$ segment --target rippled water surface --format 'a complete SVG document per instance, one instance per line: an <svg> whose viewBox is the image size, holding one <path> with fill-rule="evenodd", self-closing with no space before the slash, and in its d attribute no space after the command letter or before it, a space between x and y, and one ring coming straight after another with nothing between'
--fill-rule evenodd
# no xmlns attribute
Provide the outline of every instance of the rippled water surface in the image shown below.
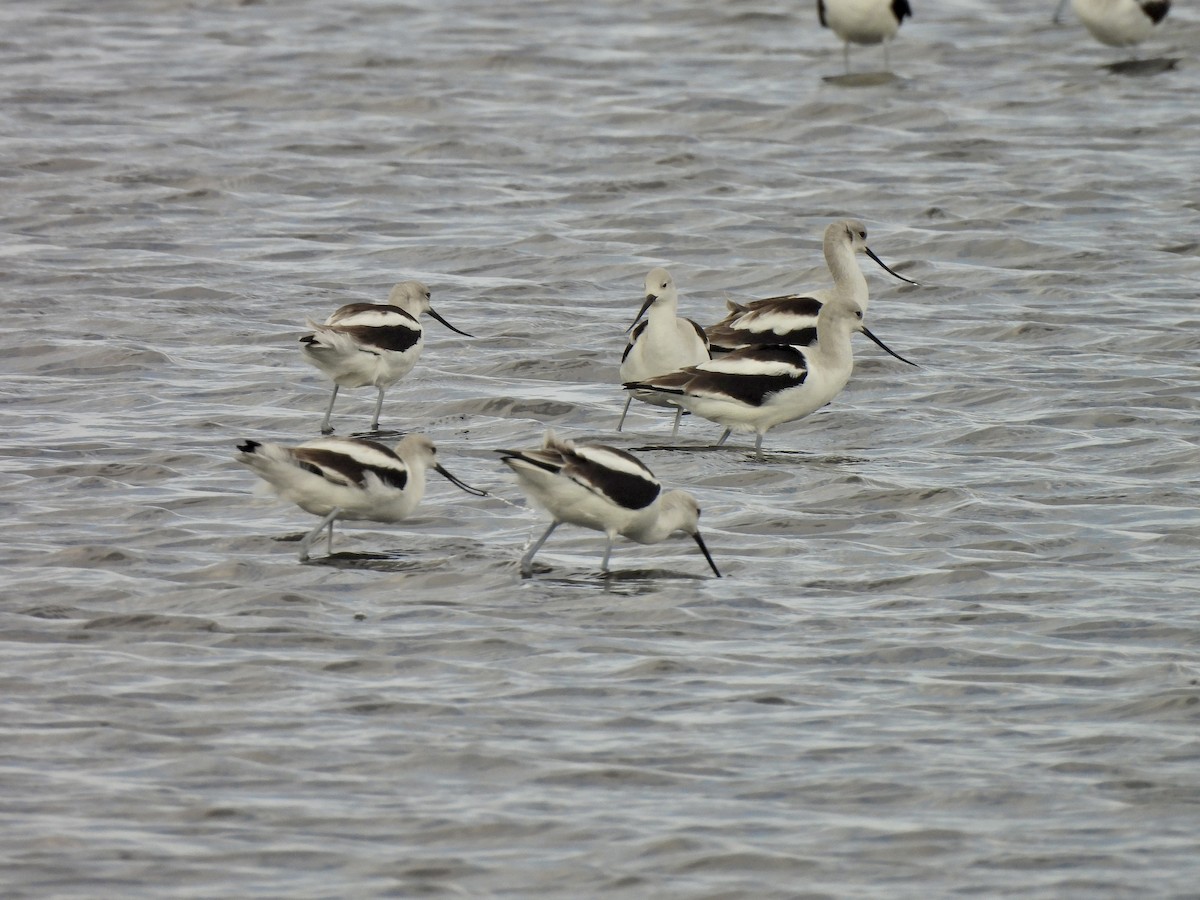
<svg viewBox="0 0 1200 900"><path fill-rule="evenodd" d="M666 897L1193 896L1200 873L1199 244L1199 19L1182 2L1141 55L1180 60L1174 69L1134 78L1101 67L1120 58L1042 2L920 2L890 52L896 78L842 78L841 46L800 0L534 2L48 2L1 6L4 368L0 806L5 894L11 897ZM717 450L718 427L691 416L673 447L667 413L640 405L618 435L617 361L649 267L670 267L686 314L712 323L726 303L821 284L820 231L843 214L867 221L873 250L921 286L898 283L869 263L871 329L922 368L903 367L860 338L855 378L828 410L769 433L761 463L744 436ZM262 494L232 456L239 438L296 442L314 437L329 385L297 355L304 321L351 301L381 301L405 277L429 283L435 308L472 339L427 320L425 355L383 406L386 429L429 433L451 471L492 494L473 499L434 476L419 514L403 524L340 526L333 558L300 565L291 542L314 518ZM708 544L727 577L713 579L691 541L616 545L611 577L599 575L600 536L560 528L526 580L514 564L546 519L526 505L493 450L536 443L546 428L635 450L668 485L695 492ZM341 435L367 426L374 392L344 389L334 417ZM879 69L879 48L854 49L857 73Z"/></svg>

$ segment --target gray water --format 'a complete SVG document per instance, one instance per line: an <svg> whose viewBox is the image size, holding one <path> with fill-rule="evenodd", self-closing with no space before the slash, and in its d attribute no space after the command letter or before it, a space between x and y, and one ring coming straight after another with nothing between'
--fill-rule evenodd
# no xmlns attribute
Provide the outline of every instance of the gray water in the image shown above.
<svg viewBox="0 0 1200 900"><path fill-rule="evenodd" d="M1106 897L1194 897L1200 873L1200 499L1198 17L1182 2L1141 55L1180 59L1176 69L1134 78L1101 68L1124 57L1093 42L1074 20L1051 27L1052 2L920 2L890 51L895 78L840 79L842 49L805 1L206 2L56 1L0 5L4 311L0 851L5 897ZM821 285L820 232L843 214L867 221L872 248L920 288L868 267L871 329L922 367L906 368L858 337L856 375L830 408L769 433L761 463L744 435L715 450L719 427L691 416L673 449L668 413L639 405L620 435L617 361L649 267L667 265L681 289L683 314L712 323L726 302ZM351 301L381 301L405 277L427 281L437 310L473 340L428 321L425 356L384 404L384 428L429 433L449 470L492 494L474 499L432 475L423 507L405 524L339 526L333 559L299 565L290 541L315 519L261 493L232 456L240 438L296 443L314 437L329 385L297 355L304 321ZM523 580L515 562L547 520L526 504L493 450L534 445L545 430L635 450L666 483L698 496L706 540L727 578L713 579L691 541L617 545L610 578L599 575L600 535L562 527ZM374 393L344 390L333 419L341 435L367 427ZM857 72L879 70L879 48L854 49Z"/></svg>

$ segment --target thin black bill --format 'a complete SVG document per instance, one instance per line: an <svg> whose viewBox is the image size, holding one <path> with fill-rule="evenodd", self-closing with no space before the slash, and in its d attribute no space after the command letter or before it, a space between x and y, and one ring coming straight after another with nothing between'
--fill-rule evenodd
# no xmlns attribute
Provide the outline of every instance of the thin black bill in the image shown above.
<svg viewBox="0 0 1200 900"><path fill-rule="evenodd" d="M628 332L634 328L651 305L659 298L652 294L647 296L644 303L640 309L637 315L631 324L625 331Z"/></svg>
<svg viewBox="0 0 1200 900"><path fill-rule="evenodd" d="M428 309L429 314L440 323L449 329L464 336L474 337L474 336L453 326L435 311L431 308Z"/></svg>
<svg viewBox="0 0 1200 900"><path fill-rule="evenodd" d="M865 248L865 253L868 256L887 272L898 279L914 285L919 285L919 283L911 280L897 273L888 266L872 251L868 248Z"/></svg>
<svg viewBox="0 0 1200 900"><path fill-rule="evenodd" d="M713 571L717 577L722 577L716 565L699 532L692 535L695 541L701 550Z"/></svg>
<svg viewBox="0 0 1200 900"><path fill-rule="evenodd" d="M439 464L435 464L434 469L441 475L457 487L468 493L478 496L487 496L487 492L473 487L460 480Z"/></svg>
<svg viewBox="0 0 1200 900"><path fill-rule="evenodd" d="M895 358L912 366L918 367L916 364L908 360L892 350L870 331L864 325L861 332L886 352Z"/></svg>

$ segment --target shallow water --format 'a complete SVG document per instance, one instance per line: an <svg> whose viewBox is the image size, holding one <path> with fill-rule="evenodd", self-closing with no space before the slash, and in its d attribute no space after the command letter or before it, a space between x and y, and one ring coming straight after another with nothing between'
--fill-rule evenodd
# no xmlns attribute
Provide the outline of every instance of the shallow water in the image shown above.
<svg viewBox="0 0 1200 900"><path fill-rule="evenodd" d="M842 79L840 44L794 2L199 3L11 3L0 9L6 70L0 162L4 308L13 340L4 354L2 848L7 897L358 896L668 897L1191 896L1200 873L1198 450L1196 146L1200 145L1196 13L1178 8L1142 56L1180 58L1175 70L1128 78L1100 67L1118 60L1074 23L1050 27L1051 3L919 5L890 52L896 79ZM922 368L906 368L862 340L852 384L826 411L769 433L761 463L744 437L715 450L719 427L688 417L671 448L669 412L637 405L620 435L616 364L649 267L670 267L688 316L715 322L728 298L747 299L819 284L821 230L842 214L866 220L875 252L921 287L898 283L870 265L872 330ZM239 438L297 442L315 436L329 387L296 353L304 321L351 300L380 300L404 277L427 281L437 310L474 340L427 321L425 356L384 403L384 427L430 433L450 470L493 496L473 499L433 476L420 514L402 525L339 526L332 559L300 566L290 542L313 518L254 492L254 477L231 461ZM727 578L713 579L691 541L616 546L611 577L599 577L600 536L560 528L523 580L515 562L545 519L525 505L493 450L536 443L544 429L636 450L667 485L688 487L702 503L704 537ZM343 390L333 419L343 435L367 424L374 394ZM879 48L855 49L857 72L879 67Z"/></svg>

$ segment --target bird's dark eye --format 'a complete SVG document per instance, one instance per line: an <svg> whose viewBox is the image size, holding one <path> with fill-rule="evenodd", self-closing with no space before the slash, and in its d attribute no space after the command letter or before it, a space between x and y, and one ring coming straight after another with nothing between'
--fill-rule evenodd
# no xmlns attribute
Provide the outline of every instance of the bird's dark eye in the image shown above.
<svg viewBox="0 0 1200 900"><path fill-rule="evenodd" d="M864 230L859 232L859 237L864 240L866 239L867 235L866 231Z"/></svg>
<svg viewBox="0 0 1200 900"><path fill-rule="evenodd" d="M860 311L856 311L856 316L859 320L863 319L863 313Z"/></svg>

